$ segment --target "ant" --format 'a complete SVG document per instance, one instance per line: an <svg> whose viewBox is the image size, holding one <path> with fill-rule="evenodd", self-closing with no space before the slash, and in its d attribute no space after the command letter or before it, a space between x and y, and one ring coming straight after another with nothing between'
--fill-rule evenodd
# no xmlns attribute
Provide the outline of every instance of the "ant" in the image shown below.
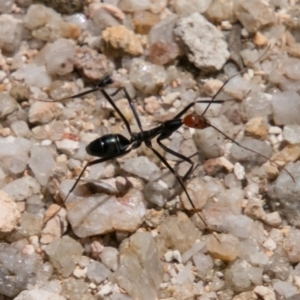
<svg viewBox="0 0 300 300"><path fill-rule="evenodd" d="M196 101L189 104L178 113L171 119L164 122L158 126L149 130L143 130L141 122L132 100L125 87L118 88L115 92L110 95L105 91L105 87L115 82L108 74L99 83L96 88L68 97L58 100L59 101L83 96L99 90L102 94L122 119L130 135L130 139L120 134L107 134L91 142L86 148L86 151L90 156L101 157L86 164L65 198L64 203L68 199L69 195L73 192L88 167L97 164L126 155L132 150L138 148L144 142L176 178L187 197L192 207L208 230L210 230L206 222L195 206L186 188L184 183L190 175L194 168L194 164L190 157L187 157L165 146L162 141L168 138L178 129L184 125L190 128L201 129L211 127L225 136L228 140L242 148L258 155L278 165L278 164L264 155L254 150L240 144L209 122L204 116L208 109L212 103L223 103L223 100L215 100L216 98L231 78L241 73L241 71L226 80L211 100L207 101L203 100ZM181 178L162 155L152 146L152 139L157 139L157 144L167 152L184 161L191 165L185 175ZM123 91L139 128L140 132L136 133L132 132L128 121L120 110L111 98L121 91ZM193 113L185 115L189 109L193 107L196 103L208 103L208 104L201 116ZM294 179L290 172L283 167L284 170Z"/></svg>
<svg viewBox="0 0 300 300"><path fill-rule="evenodd" d="M188 178L194 167L194 163L190 158L172 150L165 146L161 141L168 138L178 129L183 125L194 128L202 129L208 127L209 123L206 119L195 114L189 114L182 119L181 117L197 102L201 103L206 102L211 103L211 101L197 101L189 104L173 118L150 130L144 131L135 107L126 89L122 87L116 90L113 94L109 95L104 88L115 81L108 75L101 80L96 88L62 99L63 100L80 97L99 90L119 115L123 121L130 135L130 140L120 134L107 134L93 141L86 147L86 151L89 155L101 158L87 163L76 180L74 184L68 193L64 201L64 203L73 191L82 177L87 167L126 155L130 151L139 147L144 142L162 162L173 174L177 179L194 210L197 210L183 182ZM167 161L152 145L151 140L157 136L157 144L167 152L190 164L190 166L182 180L177 174ZM132 111L140 131L138 134L132 132L128 121L114 102L111 97L122 91L123 91ZM202 216L198 213L199 217L207 228L209 228ZM222 103L222 100L216 100L215 103Z"/></svg>

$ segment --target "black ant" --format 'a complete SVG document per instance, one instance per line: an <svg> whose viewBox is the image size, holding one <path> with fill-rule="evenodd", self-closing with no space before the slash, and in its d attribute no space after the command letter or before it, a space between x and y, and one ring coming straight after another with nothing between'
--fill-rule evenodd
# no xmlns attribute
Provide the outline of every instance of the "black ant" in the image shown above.
<svg viewBox="0 0 300 300"><path fill-rule="evenodd" d="M152 151L177 179L180 185L187 197L191 205L195 211L197 210L186 188L184 183L192 172L194 167L194 163L190 158L183 155L170 149L163 144L162 140L167 139L178 129L183 125L192 128L199 129L203 129L210 126L212 127L234 143L243 148L267 159L267 157L250 148L244 146L238 143L209 122L204 116L212 102L217 103L223 103L223 100L215 100L222 88L216 94L212 100L206 101L201 100L190 103L171 119L164 122L160 125L150 130L143 130L140 120L135 107L126 89L122 87L116 90L113 94L109 95L104 88L113 83L113 79L109 76L105 76L95 88L60 100L64 100L83 96L99 90L119 115L123 121L130 135L130 140L120 134L107 134L91 142L86 148L86 151L90 156L101 157L86 164L65 198L64 203L74 190L82 177L87 167L126 155L130 151L139 147L143 142ZM157 144L167 152L175 156L181 160L187 162L191 165L183 178L179 177L175 171L166 160L152 145L152 139L157 138ZM122 91L123 91L133 113L135 119L141 132L135 133L132 132L128 121L114 102L111 97ZM200 117L194 113L183 116L187 111L197 103L208 103L208 105ZM207 224L201 215L197 212L199 217L207 228ZM230 78L224 82L223 87L228 81Z"/></svg>
<svg viewBox="0 0 300 300"><path fill-rule="evenodd" d="M183 125L194 128L201 129L208 127L209 125L208 121L203 117L198 116L194 114L190 114L181 119L182 116L193 106L198 102L204 103L206 102L211 103L211 101L198 101L189 104L180 112L170 120L164 122L160 125L152 129L144 131L135 107L125 87L122 87L116 90L113 94L109 95L104 89L107 85L114 83L110 76L105 76L98 85L98 87L76 95L62 99L61 100L84 96L85 95L99 90L119 115L123 121L129 133L131 138L129 139L120 134L107 134L91 142L86 148L86 152L92 156L101 157L101 158L87 163L76 180L74 184L68 193L64 201L64 203L76 187L87 167L126 155L128 153L132 150L138 148L144 142L171 172L174 174L186 195L194 210L197 210L187 191L184 182L189 176L193 169L194 164L190 158L185 156L166 147L161 141L169 137L179 128ZM167 152L190 164L190 167L182 179L177 174L167 161L152 145L151 140L157 136L157 144ZM110 97L116 95L116 94L122 90L123 91L132 111L139 128L141 132L137 133L132 132L128 121ZM198 212L199 217L207 228L206 222ZM223 103L218 100L214 103Z"/></svg>
<svg viewBox="0 0 300 300"><path fill-rule="evenodd" d="M187 197L191 205L205 226L209 229L206 222L197 210L186 188L184 183L187 179L193 170L194 164L190 157L187 157L166 147L161 141L169 137L178 129L183 125L192 128L199 129L203 129L210 126L225 136L229 140L240 147L256 154L278 165L278 164L259 152L244 146L240 144L224 133L219 129L210 123L204 116L208 109L212 103L223 103L223 100L215 100L223 88L233 76L227 79L222 86L210 101L196 101L189 104L170 120L165 121L161 125L149 130L143 130L140 120L135 107L125 87L118 88L115 92L110 95L103 89L114 82L110 76L105 76L100 82L96 88L68 97L58 100L59 101L83 96L99 90L122 119L130 135L130 140L120 134L107 134L91 142L86 148L88 154L99 158L86 164L65 198L64 203L74 190L82 177L87 167L126 155L132 150L138 148L143 142L152 151L177 179L180 185ZM167 152L184 161L188 162L190 166L183 178L179 177L175 171L161 154L153 147L151 140L157 137L157 144ZM114 96L121 91L123 91L131 109L140 131L137 133L132 132L128 121L112 99L111 96ZM193 107L196 103L208 103L208 104L201 116L194 113L183 116L189 109ZM283 167L284 170L294 179L290 172ZM241 71L234 75L240 74Z"/></svg>

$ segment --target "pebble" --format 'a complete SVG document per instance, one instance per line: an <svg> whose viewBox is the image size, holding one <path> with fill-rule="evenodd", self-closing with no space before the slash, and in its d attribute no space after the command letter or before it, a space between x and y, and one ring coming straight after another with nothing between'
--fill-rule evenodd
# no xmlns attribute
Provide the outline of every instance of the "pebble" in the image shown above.
<svg viewBox="0 0 300 300"><path fill-rule="evenodd" d="M153 181L157 179L161 176L161 172L157 165L152 162L145 156L141 156L134 158L130 158L126 160L122 167L126 172L133 174L148 181Z"/></svg>
<svg viewBox="0 0 300 300"><path fill-rule="evenodd" d="M183 253L189 249L201 235L200 233L192 222L184 213L180 212L175 216L169 216L159 225L158 229L160 233L159 238L163 241L165 249L175 249L180 251L180 253Z"/></svg>
<svg viewBox="0 0 300 300"><path fill-rule="evenodd" d="M21 216L19 211L18 211L16 203L13 200L5 191L1 190L0 191L0 204L1 208L0 213L0 231L1 233L10 232L17 227L19 221Z"/></svg>
<svg viewBox="0 0 300 300"><path fill-rule="evenodd" d="M4 129L0 129L0 135L4 137L10 136L11 134L11 130L8 128L2 128Z"/></svg>
<svg viewBox="0 0 300 300"><path fill-rule="evenodd" d="M284 247L287 253L289 259L292 263L296 263L300 262L300 248L298 244L299 239L300 235L300 230L296 229L291 229L286 238L284 242Z"/></svg>
<svg viewBox="0 0 300 300"><path fill-rule="evenodd" d="M287 77L290 79L295 80L299 80L300 78L298 72L300 65L300 59L294 58L289 58L289 57L285 59L281 69L282 71L285 75Z"/></svg>
<svg viewBox="0 0 300 300"><path fill-rule="evenodd" d="M163 19L152 27L148 35L148 40L150 47L154 44L160 42L164 42L162 43L169 45L167 44L175 43L174 35L173 34L173 30L175 26L177 20L177 16L174 14L172 14Z"/></svg>
<svg viewBox="0 0 300 300"><path fill-rule="evenodd" d="M33 123L46 124L58 117L59 117L62 112L61 105L57 103L51 102L48 103L40 101L35 101L31 106L29 112L29 119L30 123Z"/></svg>
<svg viewBox="0 0 300 300"><path fill-rule="evenodd" d="M43 215L40 213L32 213L30 212L24 211L22 215L22 216L20 224L20 232L21 232L23 236L40 235L42 229L43 223Z"/></svg>
<svg viewBox="0 0 300 300"><path fill-rule="evenodd" d="M147 10L150 8L151 2L150 0L142 0L138 1L132 0L121 0L118 6L122 11L133 13L134 12L142 11Z"/></svg>
<svg viewBox="0 0 300 300"><path fill-rule="evenodd" d="M249 261L252 265L260 267L262 267L268 264L269 262L269 258L265 253L261 252L256 252L258 253L254 253L249 256Z"/></svg>
<svg viewBox="0 0 300 300"><path fill-rule="evenodd" d="M266 142L246 137L242 140L239 144L250 149L254 150L258 153L263 155L264 156L259 155L248 150L242 148L235 144L232 145L230 155L230 160L235 162L244 163L250 163L253 165L255 164L260 165L266 162L269 157L271 156L272 150L271 146L266 143Z"/></svg>
<svg viewBox="0 0 300 300"><path fill-rule="evenodd" d="M182 262L184 263L188 261L193 255L200 251L205 247L205 242L201 241L202 242L196 241L191 247L191 248L186 251L182 254Z"/></svg>
<svg viewBox="0 0 300 300"><path fill-rule="evenodd" d="M275 227L279 226L282 222L282 220L278 212L276 211L277 212L269 213L265 214L263 218L262 219L265 223L273 227Z"/></svg>
<svg viewBox="0 0 300 300"><path fill-rule="evenodd" d="M133 16L133 22L135 27L135 31L140 34L148 34L150 30L155 24L159 22L159 15L146 11L141 11L139 12L135 12Z"/></svg>
<svg viewBox="0 0 300 300"><path fill-rule="evenodd" d="M290 144L286 146L279 152L277 153L272 157L276 160L281 161L286 163L296 161L300 156L300 149L299 144Z"/></svg>
<svg viewBox="0 0 300 300"><path fill-rule="evenodd" d="M207 242L207 249L210 254L215 258L227 261L233 261L239 256L241 252L241 248L240 248L238 239L235 237L229 234L220 234L222 235L218 235L218 239L221 241L219 242L214 235L210 236Z"/></svg>
<svg viewBox="0 0 300 300"><path fill-rule="evenodd" d="M47 49L44 54L45 58L45 64L48 74L53 75L58 75L62 76L71 73L73 70L73 64L75 52L75 45L68 39L61 38L48 45Z"/></svg>
<svg viewBox="0 0 300 300"><path fill-rule="evenodd" d="M89 265L87 269L87 275L88 279L97 284L99 284L105 280L111 273L111 271L103 264L97 261L92 261Z"/></svg>
<svg viewBox="0 0 300 300"><path fill-rule="evenodd" d="M55 293L50 292L42 289L36 289L32 290L27 290L23 291L15 298L13 299L18 300L32 300L36 299L43 300L66 300L66 298Z"/></svg>
<svg viewBox="0 0 300 300"><path fill-rule="evenodd" d="M75 141L68 139L64 139L60 141L56 141L55 144L57 148L57 149L63 153L67 154L68 156L72 156L75 152L75 151L79 149L79 141Z"/></svg>
<svg viewBox="0 0 300 300"><path fill-rule="evenodd" d="M40 185L36 179L30 176L24 176L9 183L4 186L3 189L14 201L21 201L25 199L34 194L36 194L40 192Z"/></svg>
<svg viewBox="0 0 300 300"><path fill-rule="evenodd" d="M146 94L156 94L162 87L166 79L166 73L163 67L152 64L144 60L139 58L134 58L132 62L129 73L130 80L136 89Z"/></svg>
<svg viewBox="0 0 300 300"><path fill-rule="evenodd" d="M45 249L45 251L49 258L49 260L52 264L63 277L69 277L74 270L77 263L78 263L83 251L81 244L76 241L68 236L63 236L63 237L55 240L48 245Z"/></svg>
<svg viewBox="0 0 300 300"><path fill-rule="evenodd" d="M225 224L223 225L225 230L232 235L236 237L241 239L248 238L250 237L253 227L253 220L246 216L242 215L238 216L230 214L228 214L225 219L224 222Z"/></svg>
<svg viewBox="0 0 300 300"><path fill-rule="evenodd" d="M41 185L45 185L47 184L53 168L55 163L54 159L52 155L49 150L45 147L36 146L31 149L30 153L30 157L28 163L37 180Z"/></svg>
<svg viewBox="0 0 300 300"><path fill-rule="evenodd" d="M197 130L193 136L194 141L198 151L200 155L202 155L206 158L211 158L211 159L220 157L223 153L223 147L225 139L224 135L218 132L213 128L209 127L202 130Z"/></svg>
<svg viewBox="0 0 300 300"><path fill-rule="evenodd" d="M103 29L114 26L120 25L120 22L124 20L125 16L123 12L115 6L112 5L107 3L91 3L89 6L89 13L90 17L97 26L98 28Z"/></svg>
<svg viewBox="0 0 300 300"><path fill-rule="evenodd" d="M13 98L9 95L4 93L0 93L0 118L5 118L5 117L13 112L18 109L18 104L15 100L14 98Z"/></svg>
<svg viewBox="0 0 300 300"><path fill-rule="evenodd" d="M241 108L246 119L247 120L249 120L253 118L262 117L266 118L264 117L270 118L273 114L272 104L271 103L272 99L272 95L266 93L258 92L254 93L250 92L252 93L244 99L244 100L241 104Z"/></svg>
<svg viewBox="0 0 300 300"><path fill-rule="evenodd" d="M163 272L163 266L160 260L156 249L155 242L150 232L137 232L130 236L129 238L124 240L120 248L120 257L119 261L120 267L115 273L117 282L120 287L126 290L133 299L144 299L145 295L150 299L154 299L158 296L157 293L159 287L162 282Z"/></svg>
<svg viewBox="0 0 300 300"><path fill-rule="evenodd" d="M116 248L110 247L105 247L101 253L100 256L100 258L103 264L108 268L113 271L115 271L117 270L119 265L118 262L119 256L119 252Z"/></svg>
<svg viewBox="0 0 300 300"><path fill-rule="evenodd" d="M181 16L186 16L190 15L195 12L202 13L203 13L206 11L213 1L211 0L206 1L204 0L199 0L201 1L196 0L192 0L187 2L183 0L177 0L175 1L174 2L174 8L177 14Z"/></svg>
<svg viewBox="0 0 300 300"><path fill-rule="evenodd" d="M73 277L72 277L65 279L62 283L62 289L61 293L65 298L80 299L90 299L91 297L90 291L88 291L89 287L89 285L81 279L76 279Z"/></svg>
<svg viewBox="0 0 300 300"><path fill-rule="evenodd" d="M213 180L213 179L209 181L208 182L202 179L197 178L193 178L195 179L190 180L187 185L187 190L196 209L202 209L209 199L215 196L224 191L224 187L218 182L220 181ZM182 202L186 210L193 210L193 208L187 197L185 193L183 193L182 196Z"/></svg>
<svg viewBox="0 0 300 300"><path fill-rule="evenodd" d="M4 168L8 171L14 174L20 173L24 171L28 160L28 153L31 146L30 141L24 138L19 137L15 138L10 136L4 138L0 138L0 159Z"/></svg>
<svg viewBox="0 0 300 300"><path fill-rule="evenodd" d="M0 17L0 49L3 51L11 53L16 52L19 48L22 40L23 22L20 20L10 15L6 14L1 14Z"/></svg>
<svg viewBox="0 0 300 300"><path fill-rule="evenodd" d="M192 267L191 263L188 263L181 269L174 280L175 281L176 279L176 283L183 286L188 285L194 282L195 278L195 277L191 269Z"/></svg>
<svg viewBox="0 0 300 300"><path fill-rule="evenodd" d="M79 70L84 76L91 80L99 80L109 73L112 66L111 62L107 58L106 56L97 52L97 51L86 46L78 47L77 46L75 54L74 63L75 68Z"/></svg>
<svg viewBox="0 0 300 300"><path fill-rule="evenodd" d="M76 267L73 272L73 275L77 278L86 278L87 273L87 269L86 268L82 269L81 269L77 267Z"/></svg>
<svg viewBox="0 0 300 300"><path fill-rule="evenodd" d="M170 93L165 96L162 96L162 100L164 104L168 105L172 105L176 99L177 100L180 96L180 92L173 92L175 93Z"/></svg>
<svg viewBox="0 0 300 300"><path fill-rule="evenodd" d="M128 29L122 25L116 25L118 26L113 26L105 29L102 33L102 49L103 53L109 53L109 54L117 57L122 55L127 54L134 56L140 56L143 52L143 48L140 40L134 32Z"/></svg>
<svg viewBox="0 0 300 300"><path fill-rule="evenodd" d="M163 186L158 182L149 182L145 185L144 192L145 200L150 203L155 205L156 206L160 207L164 207L165 204L170 195L170 191L165 187Z"/></svg>
<svg viewBox="0 0 300 300"><path fill-rule="evenodd" d="M112 293L113 289L113 284L109 282L110 283L108 283L101 287L101 288L97 294L95 295L100 295L98 296L103 297Z"/></svg>
<svg viewBox="0 0 300 300"><path fill-rule="evenodd" d="M169 43L162 41L157 41L151 45L150 49L150 62L157 65L163 65L168 64L175 60L179 55L180 54L180 50L176 43Z"/></svg>
<svg viewBox="0 0 300 300"><path fill-rule="evenodd" d="M234 166L233 172L237 179L239 180L243 180L245 177L245 169L241 164L237 163Z"/></svg>
<svg viewBox="0 0 300 300"><path fill-rule="evenodd" d="M255 0L250 2L245 0L240 0L237 4L235 8L235 14L238 19L248 32L253 33L258 31L264 27L273 25L276 21L276 17L274 11L270 7L270 6L263 2L259 0Z"/></svg>
<svg viewBox="0 0 300 300"><path fill-rule="evenodd" d="M260 32L256 32L254 38L253 37L253 41L257 46L261 47L264 46L268 43L268 39Z"/></svg>
<svg viewBox="0 0 300 300"><path fill-rule="evenodd" d="M216 71L221 69L229 57L230 55L227 49L227 44L222 33L212 24L205 19L201 14L196 12L189 16L181 19L177 22L177 26L174 30L175 35L179 37L184 44L189 50L188 58L197 68L211 72ZM214 50L218 48L218 52Z"/></svg>
<svg viewBox="0 0 300 300"><path fill-rule="evenodd" d="M129 232L135 231L142 223L146 213L146 209L141 191L131 190L122 197L118 198L104 194L97 194L87 197L80 193L85 190L79 186L69 197L67 202L65 203L68 213L68 219L76 235L80 237L86 237L119 230ZM68 193L74 182L75 181L63 181L60 187L60 193L64 200Z"/></svg>
<svg viewBox="0 0 300 300"><path fill-rule="evenodd" d="M61 207L54 204L50 206L46 212L43 222L44 226L41 233L40 242L43 244L48 244L55 240L59 238L66 232L68 223L67 220L67 214L65 209ZM51 214L50 210L53 210L52 209L54 210ZM56 205L55 209L52 208Z"/></svg>
<svg viewBox="0 0 300 300"><path fill-rule="evenodd" d="M17 136L25 138L29 138L31 135L31 133L28 125L25 121L19 120L21 121L14 121L11 125L11 129L13 132L15 136Z"/></svg>
<svg viewBox="0 0 300 300"><path fill-rule="evenodd" d="M260 139L265 139L268 133L268 129L267 129L265 120L261 117L256 117L258 118L253 118L249 120L246 124L246 132L249 136Z"/></svg>
<svg viewBox="0 0 300 300"><path fill-rule="evenodd" d="M12 0L7 0L9 1L2 2L0 5L0 13L2 14L7 13L11 13L13 8L14 1Z"/></svg>
<svg viewBox="0 0 300 300"><path fill-rule="evenodd" d="M226 5L225 6L223 0L219 0L215 1L204 1L205 3L210 4L205 12L205 15L209 21L218 24L226 22L229 23L224 27L228 28L229 27L233 27L230 25L236 22L235 9L234 1L230 0L226 1Z"/></svg>
<svg viewBox="0 0 300 300"><path fill-rule="evenodd" d="M69 0L65 1L55 0L45 0L45 3L49 6L50 6L58 12L62 14L72 14L76 12L82 11L85 3L84 2L83 0Z"/></svg>
<svg viewBox="0 0 300 300"><path fill-rule="evenodd" d="M263 244L263 246L267 249L271 251L275 250L277 246L274 240L270 238L268 238L268 240L267 238Z"/></svg>
<svg viewBox="0 0 300 300"><path fill-rule="evenodd" d="M276 296L274 291L270 288L265 286L257 286L254 288L254 292L258 295L260 296L265 300L276 300Z"/></svg>
<svg viewBox="0 0 300 300"><path fill-rule="evenodd" d="M262 281L263 269L251 266L247 261L240 259L236 259L231 265L225 272L225 281L234 291L238 292L242 292L243 290L252 288L256 285L262 285Z"/></svg>
<svg viewBox="0 0 300 300"><path fill-rule="evenodd" d="M300 126L298 125L285 125L283 129L283 140L289 143L290 144L295 144L300 143Z"/></svg>
<svg viewBox="0 0 300 300"><path fill-rule="evenodd" d="M274 204L279 203L279 206L274 206L275 210L279 212L279 214L287 220L289 224L295 225L299 224L300 217L297 198L300 192L298 186L300 167L300 162L287 164L287 168L293 177L283 170L281 170L279 175L274 183L270 184L268 191L268 196L272 199L271 206L274 202ZM294 177L294 179L296 182L292 181Z"/></svg>
<svg viewBox="0 0 300 300"><path fill-rule="evenodd" d="M31 30L42 26L46 24L46 23L51 17L51 15L56 15L54 11L41 4L34 4L29 7L26 14L24 19L24 23L27 28Z"/></svg>
<svg viewBox="0 0 300 300"><path fill-rule="evenodd" d="M164 254L164 258L166 262L171 262L173 259L173 252L174 251L170 250L168 251Z"/></svg>
<svg viewBox="0 0 300 300"><path fill-rule="evenodd" d="M300 97L297 92L291 91L287 91L283 92L280 92L272 96L272 104L274 117L273 118L276 125L300 125L300 120L299 116L297 112L300 108Z"/></svg>
<svg viewBox="0 0 300 300"><path fill-rule="evenodd" d="M275 291L281 296L287 299L291 299L288 297L292 297L294 295L299 295L297 288L291 283L290 282L278 280L279 281L274 282L273 286Z"/></svg>
<svg viewBox="0 0 300 300"><path fill-rule="evenodd" d="M18 249L12 246L5 243L0 243L0 254L1 272L0 293L5 296L12 298L17 296L18 294L26 289L27 284L36 284L36 279L31 276L40 272L42 276L44 266L41 262L39 255L35 253L29 254L25 254L18 251ZM43 282L43 278L41 281Z"/></svg>
<svg viewBox="0 0 300 300"><path fill-rule="evenodd" d="M202 253L195 253L192 258L193 262L197 269L197 273L199 276L199 277L203 279L206 278L207 274L213 269L213 261L211 257Z"/></svg>
<svg viewBox="0 0 300 300"><path fill-rule="evenodd" d="M39 4L35 4L30 6L24 19L24 26L31 30L32 36L38 40L48 42L52 42L62 37L65 38L71 38L76 39L80 36L81 31L80 27L74 23L66 22L61 18L61 16L52 9Z"/></svg>
<svg viewBox="0 0 300 300"><path fill-rule="evenodd" d="M30 64L26 64L11 75L14 77L14 78L21 81L22 81L23 79L27 86L31 87L47 87L50 85L51 81L51 77L47 74L46 69L44 66L39 66L33 63L28 63ZM55 103L50 103L51 105L56 107ZM50 104L45 102L44 102L44 104Z"/></svg>
<svg viewBox="0 0 300 300"><path fill-rule="evenodd" d="M247 97L249 94L256 93L260 90L257 84L253 82L247 80L240 76L234 76L228 83L224 88L224 91L229 94L229 95L235 99L240 100L240 101ZM255 101L258 102L258 100ZM257 107L256 110L258 110Z"/></svg>

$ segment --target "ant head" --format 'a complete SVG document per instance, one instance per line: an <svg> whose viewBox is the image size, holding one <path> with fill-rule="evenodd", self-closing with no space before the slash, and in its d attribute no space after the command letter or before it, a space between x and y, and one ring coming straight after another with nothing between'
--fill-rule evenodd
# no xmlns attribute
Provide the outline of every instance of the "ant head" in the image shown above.
<svg viewBox="0 0 300 300"><path fill-rule="evenodd" d="M183 122L187 127L198 129L203 129L209 126L210 125L206 119L205 118L194 113L190 114L189 114L184 117Z"/></svg>

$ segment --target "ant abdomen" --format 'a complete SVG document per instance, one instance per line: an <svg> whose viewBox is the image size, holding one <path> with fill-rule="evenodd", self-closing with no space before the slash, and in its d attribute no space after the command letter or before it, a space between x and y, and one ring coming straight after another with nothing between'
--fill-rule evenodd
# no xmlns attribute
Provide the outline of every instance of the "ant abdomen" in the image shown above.
<svg viewBox="0 0 300 300"><path fill-rule="evenodd" d="M131 143L127 138L120 134L107 134L103 136L99 138L98 138L87 145L86 150L87 153L92 156L101 157L113 156L125 151Z"/></svg>

